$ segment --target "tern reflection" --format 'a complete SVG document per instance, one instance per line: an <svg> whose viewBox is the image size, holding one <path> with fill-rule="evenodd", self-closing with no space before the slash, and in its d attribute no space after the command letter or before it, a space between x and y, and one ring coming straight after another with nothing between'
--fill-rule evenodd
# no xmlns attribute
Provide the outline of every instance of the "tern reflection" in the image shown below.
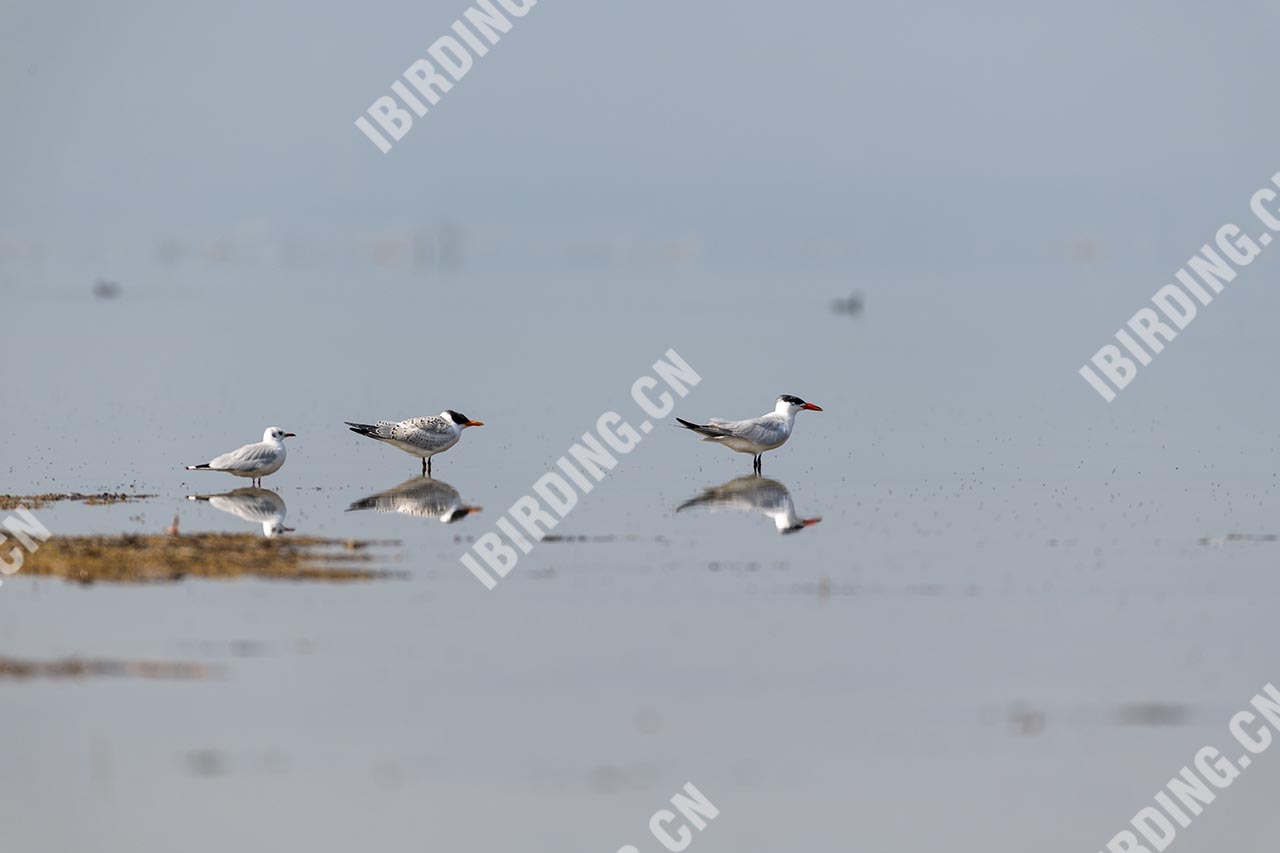
<svg viewBox="0 0 1280 853"><path fill-rule="evenodd" d="M284 500L274 491L256 487L238 489L227 493L211 495L189 495L188 500L207 502L215 508L247 521L261 524L264 536L271 538L287 532L292 532L293 528L283 526L287 508Z"/></svg>
<svg viewBox="0 0 1280 853"><path fill-rule="evenodd" d="M418 517L437 519L443 523L448 524L458 521L471 513L480 511L481 507L464 504L457 490L448 483L428 477L414 477L396 486L352 503L347 512L372 509L381 512L395 512Z"/></svg>
<svg viewBox="0 0 1280 853"><path fill-rule="evenodd" d="M775 480L756 475L737 477L719 486L708 488L678 507L677 512L699 506L708 506L712 511L727 510L760 513L772 519L778 532L784 534L797 532L821 521L821 517L803 518L797 514L790 494L786 486Z"/></svg>

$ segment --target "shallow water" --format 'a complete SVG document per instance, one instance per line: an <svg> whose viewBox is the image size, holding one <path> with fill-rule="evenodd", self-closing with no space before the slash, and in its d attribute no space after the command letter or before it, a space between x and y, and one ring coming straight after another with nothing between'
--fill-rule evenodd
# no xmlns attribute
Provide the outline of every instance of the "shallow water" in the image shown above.
<svg viewBox="0 0 1280 853"><path fill-rule="evenodd" d="M13 7L0 31L0 306L0 493L153 493L133 505L52 504L36 511L54 536L209 531L398 541L374 550L387 578L342 584L235 579L86 585L19 573L0 584L0 851L516 850L658 851L647 822L689 780L721 810L690 851L1099 851L1203 745L1237 758L1226 722L1280 672L1276 654L1280 407L1275 388L1278 247L1261 255L1111 404L1104 403L1075 372L1224 222L1249 222L1248 197L1278 170L1276 111L1263 108L1280 15L1263 5L1216 16L1199 5L1047 4L1034 8L844 4L540 3L390 155L380 155L350 123L467 5L440 2L311 7L229 1L198 17L184 4ZM630 384L672 347L703 377L672 414L693 419L761 414L784 392L824 406L799 417L793 442L765 456L759 503L816 522L784 535L768 514L700 500L711 489L747 501L749 462L662 422L491 592L458 560L606 410L637 420ZM1271 850L1280 757L1265 753L1176 840L1178 853ZM432 414L450 407L482 421L420 481L418 460L349 433L342 422ZM237 514L218 508L248 481L183 468L260 437L270 424L292 431L288 461ZM420 491L421 514L347 510L373 495ZM434 517L453 497L476 512Z"/></svg>
<svg viewBox="0 0 1280 853"><path fill-rule="evenodd" d="M648 816L691 779L723 812L697 842L701 849L1097 849L1204 743L1225 743L1227 718L1274 677L1275 542L1226 540L1227 534L1274 532L1275 456L1268 439L1200 408L1183 415L1136 386L1109 408L1073 375L1078 352L1013 320L999 346L978 328L1017 295L1017 279L967 294L868 288L863 316L830 313L842 290L812 274L766 312L729 312L708 293L728 279L762 295L786 270L731 271L714 259L634 270L549 265L526 290L511 285L518 273L495 261L442 278L366 269L361 288L313 271L184 268L170 291L125 283L114 301L47 284L8 294L25 318L12 341L33 406L3 414L8 492L134 490L159 497L105 508L61 503L37 511L54 534L182 529L256 532L262 525L187 499L246 486L234 478L181 469L278 425L298 433L283 471L263 482L299 535L400 540L389 561L404 577L354 585L189 581L143 587L81 586L14 575L0 589L0 641L9 657L176 660L216 664L223 676L207 681L35 680L0 684L6 708L0 813L13 849L185 849L393 847L418 836L483 849L645 848ZM662 423L637 448L491 593L461 567L459 557L606 408L635 416L629 384L672 346L704 377L675 410L686 417L763 412L775 393L797 393L826 408L799 416L794 442L764 458L764 472L814 524L781 536L770 516L723 506L679 506L749 473L749 462ZM409 514L346 510L361 499L416 480L417 460L346 432L341 421L432 413L448 406L485 422L435 462L434 479L480 510L449 524ZM1264 755L1183 846L1259 842L1279 771ZM280 324L230 335L208 319L231 299L248 300ZM532 313L540 305L573 306L568 317Z"/></svg>

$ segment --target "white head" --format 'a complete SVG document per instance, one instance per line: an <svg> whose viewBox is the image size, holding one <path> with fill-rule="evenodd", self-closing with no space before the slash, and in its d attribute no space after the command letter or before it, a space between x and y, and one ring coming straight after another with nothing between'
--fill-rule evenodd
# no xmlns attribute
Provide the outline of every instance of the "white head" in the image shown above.
<svg viewBox="0 0 1280 853"><path fill-rule="evenodd" d="M472 427L484 426L483 422L472 420L458 412L453 410L446 410L440 414L444 419L453 423L461 429Z"/></svg>
<svg viewBox="0 0 1280 853"><path fill-rule="evenodd" d="M798 412L804 410L823 411L821 407L803 400L793 395L784 394L777 397L774 413L792 418Z"/></svg>
<svg viewBox="0 0 1280 853"><path fill-rule="evenodd" d="M274 538L282 535L286 533L293 532L294 528L285 527L282 520L269 520L262 521L264 537L269 538Z"/></svg>
<svg viewBox="0 0 1280 853"><path fill-rule="evenodd" d="M295 437L294 433L284 431L283 429L276 427L271 427L264 430L263 439L263 443L282 443L284 438Z"/></svg>

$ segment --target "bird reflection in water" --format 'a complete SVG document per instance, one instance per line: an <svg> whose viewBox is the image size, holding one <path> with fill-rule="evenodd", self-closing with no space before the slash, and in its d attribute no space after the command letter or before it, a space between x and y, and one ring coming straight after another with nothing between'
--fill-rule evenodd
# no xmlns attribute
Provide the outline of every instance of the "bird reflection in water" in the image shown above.
<svg viewBox="0 0 1280 853"><path fill-rule="evenodd" d="M721 485L706 489L677 508L677 512L699 506L708 506L712 511L727 510L760 513L772 519L779 533L786 534L800 531L821 521L821 517L803 518L797 514L790 494L786 486L775 480L756 475L738 477Z"/></svg>
<svg viewBox="0 0 1280 853"><path fill-rule="evenodd" d="M453 523L483 508L464 504L457 490L448 483L428 477L414 477L396 486L352 503L347 512L372 509L381 512L395 512L418 517L436 519L446 524Z"/></svg>
<svg viewBox="0 0 1280 853"><path fill-rule="evenodd" d="M264 536L272 538L295 529L284 526L284 521L287 510L284 500L274 491L256 487L238 489L227 493L211 495L189 495L188 500L206 502L215 508L249 522L261 524Z"/></svg>

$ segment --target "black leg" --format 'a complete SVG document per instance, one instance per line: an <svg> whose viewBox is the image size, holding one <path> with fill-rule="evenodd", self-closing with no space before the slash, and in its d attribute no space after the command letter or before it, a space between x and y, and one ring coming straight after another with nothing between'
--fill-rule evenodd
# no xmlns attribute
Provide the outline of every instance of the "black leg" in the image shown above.
<svg viewBox="0 0 1280 853"><path fill-rule="evenodd" d="M427 459L427 472L429 476L431 473L431 459L429 456Z"/></svg>
<svg viewBox="0 0 1280 853"><path fill-rule="evenodd" d="M422 475L426 477L428 470L428 465L429 463L428 458L424 457L422 461Z"/></svg>

